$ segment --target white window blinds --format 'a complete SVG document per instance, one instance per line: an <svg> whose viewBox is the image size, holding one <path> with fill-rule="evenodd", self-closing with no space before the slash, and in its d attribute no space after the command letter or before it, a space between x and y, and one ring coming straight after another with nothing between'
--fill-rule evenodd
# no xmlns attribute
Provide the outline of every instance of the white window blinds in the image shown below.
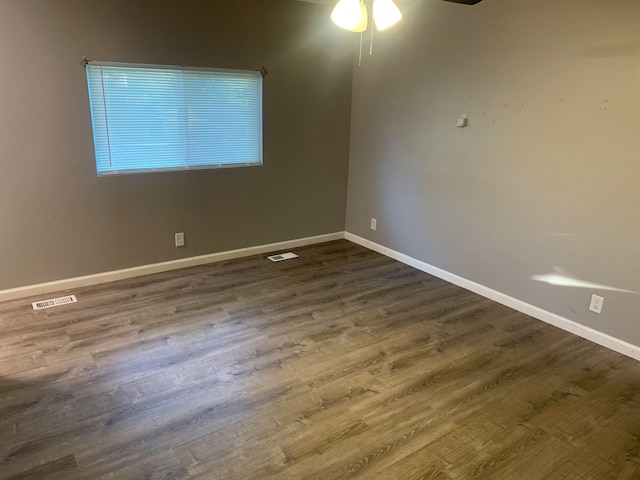
<svg viewBox="0 0 640 480"><path fill-rule="evenodd" d="M98 175L120 174L157 171L262 165L262 75L260 71L241 71L89 62L86 67Z"/></svg>

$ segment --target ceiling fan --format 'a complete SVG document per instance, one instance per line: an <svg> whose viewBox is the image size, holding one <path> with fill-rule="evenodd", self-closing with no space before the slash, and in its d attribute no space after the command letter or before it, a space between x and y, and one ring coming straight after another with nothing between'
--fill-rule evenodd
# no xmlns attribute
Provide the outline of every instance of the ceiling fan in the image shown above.
<svg viewBox="0 0 640 480"><path fill-rule="evenodd" d="M334 23L343 29L361 34L360 41L360 55L359 64L361 64L362 58L362 35L368 28L371 19L377 30L382 31L394 25L403 18L400 10L393 0L339 0L332 11L331 18ZM475 5L483 0L443 0L449 2L470 5ZM373 35L374 29L372 25L371 30L370 53L373 54ZM370 18L367 4L372 6L372 14Z"/></svg>
<svg viewBox="0 0 640 480"><path fill-rule="evenodd" d="M331 15L331 18L335 24L344 29L355 32L363 32L367 29L369 22L369 17L367 4L372 4L372 18L378 30L384 30L395 24L402 18L402 14L400 10L393 0L374 0L370 1L360 0L339 0L335 6ZM483 0L443 0L449 2L470 5L474 5Z"/></svg>
<svg viewBox="0 0 640 480"><path fill-rule="evenodd" d="M482 1L483 0L443 0L455 3L465 4L470 5L474 5Z"/></svg>

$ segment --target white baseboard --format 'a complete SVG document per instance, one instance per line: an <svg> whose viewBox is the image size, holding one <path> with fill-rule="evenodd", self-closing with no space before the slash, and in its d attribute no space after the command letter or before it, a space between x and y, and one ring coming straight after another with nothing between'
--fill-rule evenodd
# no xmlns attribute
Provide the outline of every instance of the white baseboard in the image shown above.
<svg viewBox="0 0 640 480"><path fill-rule="evenodd" d="M394 259L427 273L514 309L544 322L550 324L600 345L640 361L640 347L626 342L558 315L472 281L393 250L345 231L345 238L350 241Z"/></svg>
<svg viewBox="0 0 640 480"><path fill-rule="evenodd" d="M5 290L0 290L0 302L76 288L94 285L119 280L195 266L266 253L336 240L345 239L344 231L257 246L181 259L119 270L66 279Z"/></svg>
<svg viewBox="0 0 640 480"><path fill-rule="evenodd" d="M60 291L100 284L130 278L255 255L347 238L348 240L480 295L605 347L640 361L640 347L626 342L495 290L416 259L348 232L336 232L327 234L262 245L147 265L44 283L5 290L0 290L0 302Z"/></svg>

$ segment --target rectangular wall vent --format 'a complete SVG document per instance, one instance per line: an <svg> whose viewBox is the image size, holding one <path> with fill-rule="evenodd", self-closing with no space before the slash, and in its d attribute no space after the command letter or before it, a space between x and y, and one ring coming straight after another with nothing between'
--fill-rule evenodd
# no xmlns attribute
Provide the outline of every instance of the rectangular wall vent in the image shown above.
<svg viewBox="0 0 640 480"><path fill-rule="evenodd" d="M280 254L267 257L270 261L277 262L290 259L296 258L299 256L292 252L288 252L286 253Z"/></svg>
<svg viewBox="0 0 640 480"><path fill-rule="evenodd" d="M36 310L44 309L77 302L77 299L75 295L71 295L69 296L61 297L53 299L35 302L32 303L33 309Z"/></svg>

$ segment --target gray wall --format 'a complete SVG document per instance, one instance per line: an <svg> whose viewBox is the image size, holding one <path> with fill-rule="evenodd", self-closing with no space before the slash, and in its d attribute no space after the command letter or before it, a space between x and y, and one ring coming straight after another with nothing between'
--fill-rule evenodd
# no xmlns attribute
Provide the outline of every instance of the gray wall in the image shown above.
<svg viewBox="0 0 640 480"><path fill-rule="evenodd" d="M640 292L640 3L636 0L487 0L473 7L435 1L406 3L403 24L377 36L374 57L366 57L354 75L347 217L347 230L453 273L640 346L640 295L635 293L549 284L532 279L536 275L553 273L631 292ZM606 297L602 316L587 312L591 292ZM469 117L469 128L456 129L456 119L465 112ZM379 219L376 233L369 229L370 217Z"/></svg>
<svg viewBox="0 0 640 480"><path fill-rule="evenodd" d="M352 75L352 36L341 33L326 21L326 8L306 3L281 0L4 0L0 1L0 247L0 290L4 289L179 258L344 230ZM264 83L264 168L214 170L96 178L86 83L81 61L83 56L96 60L256 69L264 65L270 72ZM173 232L186 232L187 246L183 249L174 248Z"/></svg>

